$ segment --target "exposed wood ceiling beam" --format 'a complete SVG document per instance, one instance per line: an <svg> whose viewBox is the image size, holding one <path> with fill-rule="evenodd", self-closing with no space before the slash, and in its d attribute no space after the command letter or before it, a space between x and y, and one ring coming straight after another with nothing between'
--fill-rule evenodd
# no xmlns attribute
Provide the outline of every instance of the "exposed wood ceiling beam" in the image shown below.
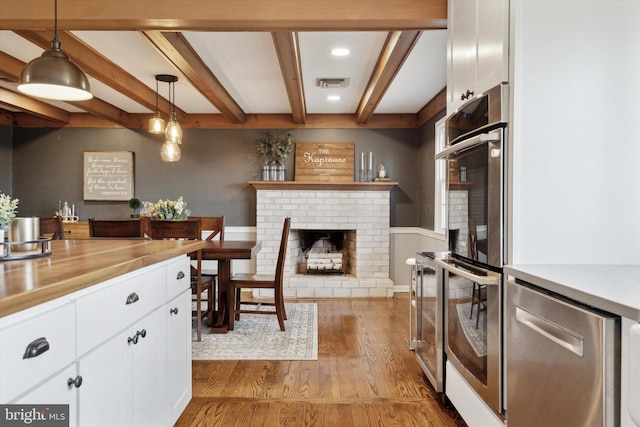
<svg viewBox="0 0 640 427"><path fill-rule="evenodd" d="M18 82L20 78L21 72L25 65L25 63L18 59L12 56L0 51L0 76L1 76L13 82Z"/></svg>
<svg viewBox="0 0 640 427"><path fill-rule="evenodd" d="M27 112L38 117L48 120L68 123L70 120L70 113L64 110L28 96L0 87L0 104L23 112Z"/></svg>
<svg viewBox="0 0 640 427"><path fill-rule="evenodd" d="M71 33L58 31L58 35L63 52L86 73L147 108L151 111L155 111L156 105L156 92L135 78L126 71L87 45ZM53 38L53 33L48 31L37 31L21 30L16 33L44 49L50 49L50 42ZM170 114L171 109L169 101L159 96L158 106L159 110L166 115ZM185 112L176 107L176 113L181 116L185 116Z"/></svg>
<svg viewBox="0 0 640 427"><path fill-rule="evenodd" d="M356 112L356 121L360 124L366 123L370 119L383 96L419 38L421 31L396 31L389 34L373 72Z"/></svg>
<svg viewBox="0 0 640 427"><path fill-rule="evenodd" d="M205 30L238 31L326 31L422 29L446 28L447 0L318 0L312 1L271 0L267 2L263 0L182 0L178 3L153 0L66 0L58 5L58 27L62 30L147 30L196 31ZM42 0L0 1L0 28L10 30L53 29L53 7L43 7ZM203 10L216 11L203 14Z"/></svg>
<svg viewBox="0 0 640 427"><path fill-rule="evenodd" d="M442 90L431 99L418 113L418 126L421 127L427 122L446 109L446 85Z"/></svg>
<svg viewBox="0 0 640 427"><path fill-rule="evenodd" d="M292 112L294 124L304 124L306 120L306 106L303 85L298 35L294 32L286 32L280 31L272 33L273 40L280 65Z"/></svg>
<svg viewBox="0 0 640 427"><path fill-rule="evenodd" d="M223 114L238 123L246 122L246 114L231 96L220 82L195 51L182 34L177 32L144 31L143 33L152 44L171 62L183 73L196 89Z"/></svg>

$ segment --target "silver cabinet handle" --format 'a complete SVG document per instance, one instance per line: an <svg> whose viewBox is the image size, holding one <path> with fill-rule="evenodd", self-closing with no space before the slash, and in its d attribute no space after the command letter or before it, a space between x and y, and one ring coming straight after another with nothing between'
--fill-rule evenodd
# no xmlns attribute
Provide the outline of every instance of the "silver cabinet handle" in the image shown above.
<svg viewBox="0 0 640 427"><path fill-rule="evenodd" d="M175 308L171 308L170 310L170 314L176 314L177 316L178 312L178 308L176 306Z"/></svg>
<svg viewBox="0 0 640 427"><path fill-rule="evenodd" d="M128 296L126 301L126 305L132 304L138 301L139 301L139 297L137 293L133 292Z"/></svg>
<svg viewBox="0 0 640 427"><path fill-rule="evenodd" d="M177 279L180 280L178 279L183 279L185 277L185 273L183 271L179 271L177 275Z"/></svg>
<svg viewBox="0 0 640 427"><path fill-rule="evenodd" d="M41 337L31 342L27 347L23 356L23 359L34 358L42 354L50 349L50 345L45 337Z"/></svg>
<svg viewBox="0 0 640 427"><path fill-rule="evenodd" d="M83 379L82 376L79 375L75 378L69 378L67 383L69 387L74 386L77 388L79 388L82 384Z"/></svg>
<svg viewBox="0 0 640 427"><path fill-rule="evenodd" d="M515 316L517 321L528 327L532 330L545 337L562 347L572 352L581 357L583 356L583 338L569 330L547 320L516 305L516 311Z"/></svg>

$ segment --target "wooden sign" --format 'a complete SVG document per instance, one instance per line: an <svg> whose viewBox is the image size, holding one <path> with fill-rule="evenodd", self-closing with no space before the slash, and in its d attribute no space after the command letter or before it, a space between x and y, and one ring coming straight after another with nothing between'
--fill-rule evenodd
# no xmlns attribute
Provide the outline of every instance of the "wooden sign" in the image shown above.
<svg viewBox="0 0 640 427"><path fill-rule="evenodd" d="M302 143L296 143L295 158L295 181L330 182L354 182L354 143Z"/></svg>
<svg viewBox="0 0 640 427"><path fill-rule="evenodd" d="M84 200L97 201L127 201L133 197L134 191L134 153L125 151L112 151L110 152L84 152Z"/></svg>

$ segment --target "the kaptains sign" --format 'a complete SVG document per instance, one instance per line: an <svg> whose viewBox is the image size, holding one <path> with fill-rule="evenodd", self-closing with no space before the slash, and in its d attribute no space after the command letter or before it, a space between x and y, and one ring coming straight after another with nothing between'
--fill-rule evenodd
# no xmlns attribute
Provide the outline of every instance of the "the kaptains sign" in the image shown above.
<svg viewBox="0 0 640 427"><path fill-rule="evenodd" d="M295 181L328 182L354 182L354 143L312 143L300 142L296 143L295 160Z"/></svg>

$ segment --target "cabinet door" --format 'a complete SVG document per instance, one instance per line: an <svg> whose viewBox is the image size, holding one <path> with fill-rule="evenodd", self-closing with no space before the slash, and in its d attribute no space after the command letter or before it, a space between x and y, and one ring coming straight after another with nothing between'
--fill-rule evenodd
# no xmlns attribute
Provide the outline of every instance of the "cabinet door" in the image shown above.
<svg viewBox="0 0 640 427"><path fill-rule="evenodd" d="M476 55L477 51L476 30L476 0L449 0L448 38L448 71L447 94L447 113L449 114L465 101L461 97L469 90L473 91L475 87L476 75Z"/></svg>
<svg viewBox="0 0 640 427"><path fill-rule="evenodd" d="M503 82L508 81L508 31L509 23L508 16L509 6L507 0L483 0L477 2L477 57L475 82L476 94L481 93Z"/></svg>
<svg viewBox="0 0 640 427"><path fill-rule="evenodd" d="M49 380L41 384L31 392L11 403L18 404L31 404L38 405L61 404L69 405L69 427L74 427L78 425L76 413L77 409L77 387L73 385L68 384L69 379L73 380L77 379L76 366L74 363Z"/></svg>
<svg viewBox="0 0 640 427"><path fill-rule="evenodd" d="M165 356L166 349L165 344L166 329L165 324L164 305L133 325L131 336L138 335L138 341L129 347L132 357L131 374L133 390L133 426L161 426L163 417L163 401L164 393L163 388L164 376L162 360Z"/></svg>
<svg viewBox="0 0 640 427"><path fill-rule="evenodd" d="M191 291L188 289L168 303L165 309L165 315L167 320L166 367L162 370L166 373L165 382L165 425L169 426L175 423L191 399L192 395L191 324Z"/></svg>
<svg viewBox="0 0 640 427"><path fill-rule="evenodd" d="M79 390L78 403L78 424L84 426L106 427L117 426L132 426L132 407L131 403L133 396L131 377L129 373L131 362L128 340L131 331L127 330L81 358L78 362L78 372L83 378L83 384Z"/></svg>

